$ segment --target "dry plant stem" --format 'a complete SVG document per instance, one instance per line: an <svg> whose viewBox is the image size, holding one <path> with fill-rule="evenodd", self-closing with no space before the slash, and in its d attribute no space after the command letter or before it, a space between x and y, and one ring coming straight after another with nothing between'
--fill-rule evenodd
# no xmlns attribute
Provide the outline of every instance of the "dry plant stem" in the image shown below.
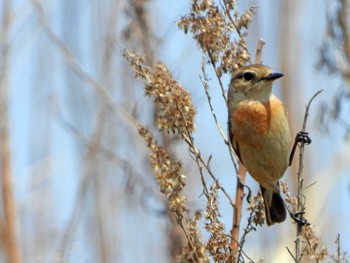
<svg viewBox="0 0 350 263"><path fill-rule="evenodd" d="M303 166L304 146L304 142L301 142L300 148L299 161L299 169L297 174L298 176L298 191L297 196L298 208L298 212L302 212L303 210L303 189L302 191L303 185ZM303 226L301 224L297 224L297 229L296 250L296 261L297 263L301 263L302 255L302 228ZM299 218L302 219L302 213Z"/></svg>
<svg viewBox="0 0 350 263"><path fill-rule="evenodd" d="M347 7L348 5L348 1L346 0L340 0L341 6L340 10L339 8L338 18L338 22L341 28L344 33L343 48L347 61L350 61L350 35L346 32L348 32L348 22L347 24L348 18L348 11L349 11ZM349 74L349 72L346 73Z"/></svg>
<svg viewBox="0 0 350 263"><path fill-rule="evenodd" d="M201 81L205 91L209 106L216 125L219 131L221 136L224 140L225 143L227 143L227 139L216 116L214 109L211 102L211 98L209 92L209 88L207 79L206 74L204 60L202 60L202 72L204 77L203 81L201 78Z"/></svg>
<svg viewBox="0 0 350 263"><path fill-rule="evenodd" d="M191 136L192 135L185 134L183 133L182 135L185 140L185 142L189 145L191 152L192 153L193 153L196 159L197 165L202 176L202 164L212 179L219 188L227 198L229 201L232 207L234 207L235 206L230 196L226 191L221 185L217 178L214 175L211 170L208 162L204 160L199 150L195 147L193 139Z"/></svg>
<svg viewBox="0 0 350 263"><path fill-rule="evenodd" d="M261 37L258 42L256 53L255 59L255 63L257 64L261 64L262 62L262 50L265 43L263 39Z"/></svg>
<svg viewBox="0 0 350 263"><path fill-rule="evenodd" d="M190 235L187 230L184 226L182 220L182 218L179 218L175 215L177 214L174 214L178 224L183 231L184 235L185 233L186 238L189 243L189 246L192 248L196 247L195 246L193 243L193 241ZM193 256L195 260L195 262L199 262L199 257L195 249L191 249L195 252L193 252L194 254Z"/></svg>
<svg viewBox="0 0 350 263"><path fill-rule="evenodd" d="M6 262L13 263L19 263L21 260L18 244L16 238L16 228L15 221L16 223L15 203L12 188L11 148L10 147L9 124L8 97L9 89L9 83L8 79L9 73L9 36L11 8L11 0L4 0L2 5L1 38L0 49L1 53L0 62L0 90L1 94L0 101L0 110L1 122L0 133L1 155L0 159L1 165L1 178L3 206L4 221L1 228L1 239L4 243L4 248L6 255Z"/></svg>
<svg viewBox="0 0 350 263"><path fill-rule="evenodd" d="M305 204L304 200L303 191L303 183L304 177L303 179L304 157L304 149L305 143L302 141L300 144L299 163L299 167L297 175L298 175L298 196L297 194L298 207L299 219L302 220L303 218L303 213L305 209L304 204ZM296 254L295 259L297 263L301 263L302 255L303 257L302 244L302 232L303 224L297 224L297 237L295 243L296 241ZM306 128L307 119L309 114L309 111L312 101L324 90L320 90L313 95L306 107L303 124L302 131L303 132L305 132Z"/></svg>
<svg viewBox="0 0 350 263"><path fill-rule="evenodd" d="M215 71L216 74L215 74L217 78L221 89L222 94L222 98L223 97L226 104L227 104L227 99L226 94L223 83L222 82L220 75L220 73L219 73L217 68L215 64L215 61L212 55L211 51L208 51L208 55L210 60L210 62L212 66Z"/></svg>
<svg viewBox="0 0 350 263"><path fill-rule="evenodd" d="M231 245L233 257L236 261L238 260L239 240L239 230L241 222L242 212L244 193L245 180L246 174L246 169L240 161L239 166L237 179L236 190L236 194L233 218L232 234L232 238ZM263 45L266 43L261 39L259 39L256 52L255 63L260 65L261 61Z"/></svg>
<svg viewBox="0 0 350 263"><path fill-rule="evenodd" d="M252 262L253 262L249 256L248 258L248 255L244 253L243 249L244 243L245 243L247 234L251 231L252 231L253 227L252 229L251 227L253 223L253 212L252 210L249 216L247 225L241 238L239 245L239 249L237 258L237 262L244 262L243 258L242 257L243 255L249 259L251 263ZM239 260L242 258L242 261Z"/></svg>
<svg viewBox="0 0 350 263"><path fill-rule="evenodd" d="M336 263L340 263L341 261L341 252L340 239L340 235L338 232L336 240L337 248L336 261L335 259Z"/></svg>
<svg viewBox="0 0 350 263"><path fill-rule="evenodd" d="M211 102L211 97L209 93L209 88L208 81L205 68L205 62L203 58L202 63L202 68L203 80L201 80L205 91L209 106L216 125L219 131L221 136L223 139L225 144L227 145L230 152L230 153L234 153L234 152L227 138L226 137L224 132L218 120L214 110L213 106ZM238 170L237 165L233 158L233 156L234 155L230 154L231 160L234 166L236 173L238 173Z"/></svg>
<svg viewBox="0 0 350 263"><path fill-rule="evenodd" d="M229 10L229 8L227 8L227 0L225 0L224 3L224 9L225 13L234 27L239 37L239 38L243 38L243 36L240 30L237 26Z"/></svg>
<svg viewBox="0 0 350 263"><path fill-rule="evenodd" d="M246 174L246 170L244 166L240 163L239 165L239 169L237 178L236 193L236 197L233 216L232 238L231 245L233 256L236 262L238 260L239 238L239 230L241 222L244 193L244 185Z"/></svg>
<svg viewBox="0 0 350 263"><path fill-rule="evenodd" d="M100 145L105 127L106 117L106 108L100 106L99 114L97 116L96 122L93 135L92 134L91 144L89 147L89 155L87 161L89 164L89 175L92 179L94 192L94 202L96 214L95 216L96 220L96 228L99 244L98 243L100 256L101 263L109 262L108 257L107 235L106 230L104 227L103 218L103 202L101 197L103 192L103 186L101 185L101 181L103 177L103 169L98 157Z"/></svg>
<svg viewBox="0 0 350 263"><path fill-rule="evenodd" d="M74 236L78 222L86 203L83 201L86 196L89 185L93 185L95 192L95 206L97 211L100 209L98 203L100 203L99 191L101 191L98 180L99 180L95 175L100 173L92 171L95 169L99 169L99 168L96 162L96 155L99 154L101 146L100 142L103 130L104 114L101 113L96 116L103 116L96 119L95 131L90 140L85 138L75 129L63 120L64 124L75 133L78 139L84 140L84 144L88 149L86 156L86 161L84 164L81 181L79 185L78 193L73 206L73 211L62 235L58 248L57 253L61 255L62 259L65 259L67 246L72 236ZM97 229L100 241L100 250L102 258L102 262L108 262L107 257L107 247L105 241L105 232L103 231L103 227L101 219L101 213L100 211L96 213Z"/></svg>

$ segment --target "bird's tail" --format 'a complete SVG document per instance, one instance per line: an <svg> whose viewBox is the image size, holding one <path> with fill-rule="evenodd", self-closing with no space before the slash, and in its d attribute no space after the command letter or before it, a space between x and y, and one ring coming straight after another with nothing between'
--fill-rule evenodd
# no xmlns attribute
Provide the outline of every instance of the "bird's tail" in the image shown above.
<svg viewBox="0 0 350 263"><path fill-rule="evenodd" d="M260 184L262 194L263 196L265 206L266 222L268 226L269 226L275 223L279 223L283 222L286 218L286 211L285 207L284 202L279 192L275 193L273 190L267 189L263 187Z"/></svg>

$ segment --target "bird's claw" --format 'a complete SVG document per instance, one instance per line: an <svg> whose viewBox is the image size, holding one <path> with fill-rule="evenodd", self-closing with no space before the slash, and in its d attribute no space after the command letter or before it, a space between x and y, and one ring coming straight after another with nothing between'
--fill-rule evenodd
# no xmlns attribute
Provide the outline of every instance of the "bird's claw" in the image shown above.
<svg viewBox="0 0 350 263"><path fill-rule="evenodd" d="M310 145L312 141L308 134L308 132L303 131L299 131L301 132L298 132L295 138L295 141L292 150L290 154L289 163L289 167L292 163L293 159L296 148L298 145L298 143L304 143L308 145L309 143Z"/></svg>
<svg viewBox="0 0 350 263"><path fill-rule="evenodd" d="M296 213L292 213L290 214L294 221L300 226L310 225L310 224L307 220L307 219L302 216L305 213L303 212L300 212Z"/></svg>
<svg viewBox="0 0 350 263"><path fill-rule="evenodd" d="M296 136L295 141L298 142L302 142L306 144L311 144L312 141L308 134L308 132L303 131L299 131Z"/></svg>

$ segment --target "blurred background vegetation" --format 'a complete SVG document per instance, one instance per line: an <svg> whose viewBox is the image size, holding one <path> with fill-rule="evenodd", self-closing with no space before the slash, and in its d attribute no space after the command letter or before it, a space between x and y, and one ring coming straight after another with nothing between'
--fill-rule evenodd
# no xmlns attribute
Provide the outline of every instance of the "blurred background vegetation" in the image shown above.
<svg viewBox="0 0 350 263"><path fill-rule="evenodd" d="M148 163L148 151L128 115L157 132L154 122L155 105L144 94L144 84L137 79L122 54L125 48L138 50L149 66L161 59L171 70L175 78L190 92L197 111L195 141L205 157L212 155L211 166L224 188L234 196L236 176L225 147L214 123L199 76L201 72L201 52L192 38L178 29L177 24L181 16L188 13L190 1L129 0L51 1L3 0L1 4L0 47L0 103L1 190L2 198L0 218L0 262L174 262L181 251L184 240L174 220L168 212L167 201L160 192ZM314 225L322 243L331 255L337 251L335 241L339 232L342 251L350 251L349 211L350 187L349 181L350 155L349 81L350 75L349 0L288 1L273 0L269 1L238 1L238 10L245 10L252 5L258 6L249 31L248 49L253 55L260 36L265 40L262 62L285 75L274 90L287 107L293 134L300 130L306 102L319 89L325 90L312 106L308 130L313 142L306 150L305 174L306 218ZM246 238L245 251L255 262L263 258L267 262L293 262L285 247L294 248L295 226L288 219L285 223L270 227L259 227ZM198 171L185 146L177 136L159 133L158 140L182 162L187 179L185 191L191 211L204 208L202 192ZM212 102L222 127L226 127L227 111L213 73L209 71ZM220 214L228 232L231 228L232 210L226 199L222 198L220 204ZM295 191L297 165L293 166L284 177L291 191ZM250 178L246 181L256 193L258 185ZM222 78L227 88L229 75ZM244 208L243 221L249 213ZM209 238L203 230L203 239ZM316 262L313 258L304 262Z"/></svg>

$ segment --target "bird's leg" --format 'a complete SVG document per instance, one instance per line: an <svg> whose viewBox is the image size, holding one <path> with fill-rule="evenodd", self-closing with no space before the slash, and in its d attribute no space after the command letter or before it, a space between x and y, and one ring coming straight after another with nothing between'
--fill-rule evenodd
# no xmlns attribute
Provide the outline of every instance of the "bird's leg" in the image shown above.
<svg viewBox="0 0 350 263"><path fill-rule="evenodd" d="M300 212L296 213L290 213L290 215L297 224L301 226L310 225L310 224L307 220L307 219L303 217L303 214L306 212Z"/></svg>
<svg viewBox="0 0 350 263"><path fill-rule="evenodd" d="M287 210L291 217L297 224L302 226L309 225L310 225L310 224L307 219L303 217L304 211L302 212L293 213L289 208L287 204L284 201L284 204Z"/></svg>
<svg viewBox="0 0 350 263"><path fill-rule="evenodd" d="M289 167L292 163L293 159L297 145L302 142L306 144L310 144L312 141L308 134L308 132L303 131L299 131L301 132L298 132L295 138L295 141L292 150L290 154L289 163Z"/></svg>

